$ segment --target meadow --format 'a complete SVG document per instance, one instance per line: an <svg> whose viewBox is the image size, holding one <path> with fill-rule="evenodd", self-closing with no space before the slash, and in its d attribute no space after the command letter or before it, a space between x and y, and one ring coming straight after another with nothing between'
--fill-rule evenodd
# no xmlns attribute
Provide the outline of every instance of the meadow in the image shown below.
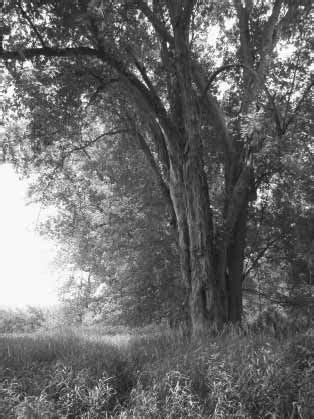
<svg viewBox="0 0 314 419"><path fill-rule="evenodd" d="M230 418L309 419L313 417L314 407L314 337L313 330L292 333L288 336L276 336L272 332L249 333L229 327L219 335L207 337L192 343L180 332L174 333L167 328L159 329L109 332L100 328L59 328L52 331L45 331L28 334L0 334L0 418L42 419L59 418L161 418L208 418L217 419Z"/></svg>

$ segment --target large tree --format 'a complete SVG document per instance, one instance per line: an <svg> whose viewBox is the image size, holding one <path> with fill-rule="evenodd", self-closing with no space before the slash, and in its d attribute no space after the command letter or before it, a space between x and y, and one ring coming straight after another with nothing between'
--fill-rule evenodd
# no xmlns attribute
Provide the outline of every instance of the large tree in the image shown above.
<svg viewBox="0 0 314 419"><path fill-rule="evenodd" d="M10 72L20 82L21 100L29 110L35 153L59 141L61 153L66 150L68 137L71 145L82 136L82 118L88 120L88 112L81 107L90 99L99 105L99 115L106 113L115 128L128 130L133 139L141 144L160 186L177 234L182 280L188 292L191 322L194 335L202 333L211 325L219 327L226 322L240 322L242 313L242 283L248 207L257 197L256 190L278 172L278 166L268 164L267 155L276 151L279 157L286 134L312 85L306 72L296 70L292 76L281 62L280 51L288 41L295 49L295 57L302 55L303 70L308 62L309 7L309 1L272 0L268 1L239 0L215 2L184 0L58 1L24 1L10 0L5 9L11 23L11 35L0 54ZM25 83L22 66L13 63L32 60L36 82ZM276 91L281 85L281 76L288 82L287 97L277 101ZM211 28L220 30L221 41L210 44ZM225 84L216 84L219 77Z"/></svg>

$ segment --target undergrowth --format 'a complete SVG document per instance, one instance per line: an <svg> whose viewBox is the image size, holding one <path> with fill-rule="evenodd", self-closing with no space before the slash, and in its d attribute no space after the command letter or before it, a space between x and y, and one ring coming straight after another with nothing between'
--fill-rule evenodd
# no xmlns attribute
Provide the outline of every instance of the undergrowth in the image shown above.
<svg viewBox="0 0 314 419"><path fill-rule="evenodd" d="M161 333L151 333L147 335L103 336L70 329L29 335L0 335L0 418L6 419L15 418L27 419L44 418L114 418L158 418L162 419L179 418L291 418L293 413L295 418L310 419L314 410L314 336L309 332L296 334L284 339L275 338L273 334L244 334L234 329L215 337L208 337L193 343L181 334Z"/></svg>

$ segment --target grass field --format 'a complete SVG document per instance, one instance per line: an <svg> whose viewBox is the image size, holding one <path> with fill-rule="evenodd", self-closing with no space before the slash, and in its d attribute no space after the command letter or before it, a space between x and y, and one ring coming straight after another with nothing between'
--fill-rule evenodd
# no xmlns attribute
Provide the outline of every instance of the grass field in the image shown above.
<svg viewBox="0 0 314 419"><path fill-rule="evenodd" d="M107 335L100 329L59 329L54 331L31 334L0 335L0 418L158 418L162 419L171 418L291 418L312 419L314 410L314 335L310 331L296 334L284 339L279 339L270 334L245 335L232 329L216 337L209 337L193 344L180 334L172 335L169 331L151 333L125 332Z"/></svg>

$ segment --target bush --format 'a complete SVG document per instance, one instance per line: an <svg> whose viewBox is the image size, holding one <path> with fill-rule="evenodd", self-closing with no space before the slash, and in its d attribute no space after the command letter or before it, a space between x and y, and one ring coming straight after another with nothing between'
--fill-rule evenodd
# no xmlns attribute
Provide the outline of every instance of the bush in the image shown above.
<svg viewBox="0 0 314 419"><path fill-rule="evenodd" d="M0 333L25 333L33 332L41 328L45 321L45 315L42 309L35 307L30 306L24 309L0 309Z"/></svg>

